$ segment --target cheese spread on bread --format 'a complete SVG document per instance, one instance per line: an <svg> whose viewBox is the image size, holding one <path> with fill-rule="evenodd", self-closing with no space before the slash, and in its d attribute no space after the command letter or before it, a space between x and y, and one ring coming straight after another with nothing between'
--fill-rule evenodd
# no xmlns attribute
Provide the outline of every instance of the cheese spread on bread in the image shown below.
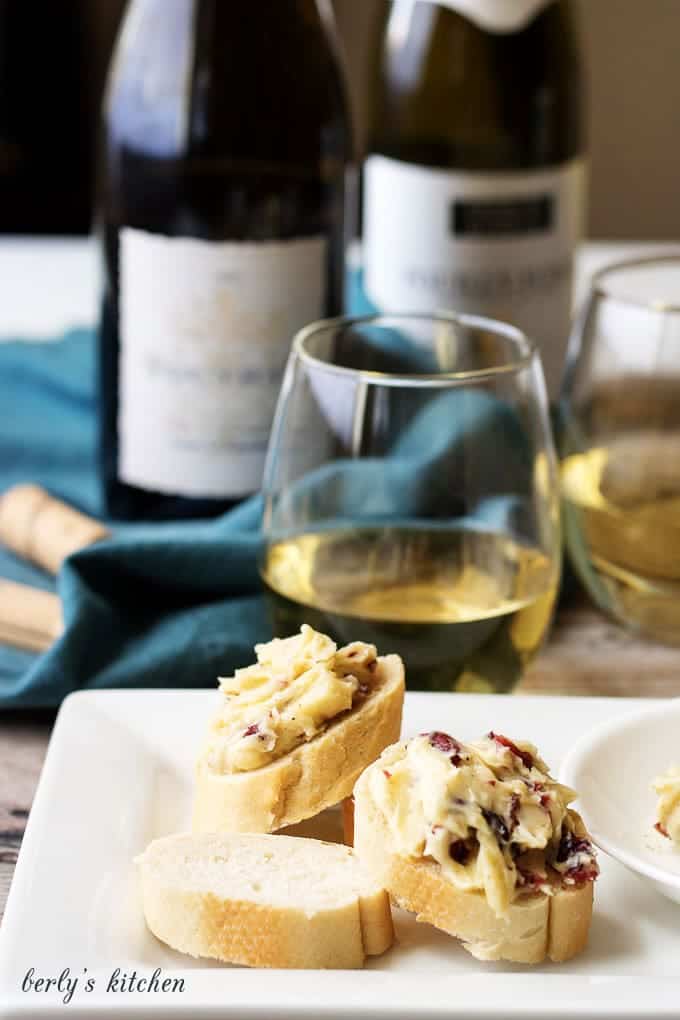
<svg viewBox="0 0 680 1020"><path fill-rule="evenodd" d="M355 642L340 648L328 637L305 624L298 635L254 646L258 663L235 671L234 677L220 678L220 689L223 701L210 729L207 754L210 765L217 772L229 773L257 769L280 757L316 735L333 719L349 711L370 692L377 663L376 646Z"/></svg>
<svg viewBox="0 0 680 1020"><path fill-rule="evenodd" d="M655 779L653 783L653 787L658 796L656 828L661 834L670 839L680 847L680 767L671 767L668 771Z"/></svg>
<svg viewBox="0 0 680 1020"><path fill-rule="evenodd" d="M553 779L532 744L515 742L495 733L473 743L463 743L442 732L432 732L389 747L369 770L371 795L385 817L398 852L405 856L429 858L438 863L448 880L461 889L483 892L496 916L505 917L514 899L529 892L554 893L555 888L593 880L598 874L593 848L577 816L567 807L577 794Z"/></svg>

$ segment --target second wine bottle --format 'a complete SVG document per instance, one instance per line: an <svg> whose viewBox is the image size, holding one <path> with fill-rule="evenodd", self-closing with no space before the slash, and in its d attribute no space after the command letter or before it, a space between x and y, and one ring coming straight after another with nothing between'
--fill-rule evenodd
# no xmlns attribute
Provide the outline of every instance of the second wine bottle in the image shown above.
<svg viewBox="0 0 680 1020"><path fill-rule="evenodd" d="M581 125L581 74L572 0L394 0L386 9L381 50L375 61L372 126L364 172L364 299L379 310L432 312L438 308L485 315L515 324L538 343L552 399L559 391L571 313L573 255L581 232L584 202L584 143Z"/></svg>
<svg viewBox="0 0 680 1020"><path fill-rule="evenodd" d="M291 338L305 322L341 311L344 264L344 183L351 139L343 85L323 0L131 0L114 57L105 108L105 136L100 218L103 238L105 284L100 342L101 460L107 513L117 517L182 517L216 513L259 488L272 417Z"/></svg>

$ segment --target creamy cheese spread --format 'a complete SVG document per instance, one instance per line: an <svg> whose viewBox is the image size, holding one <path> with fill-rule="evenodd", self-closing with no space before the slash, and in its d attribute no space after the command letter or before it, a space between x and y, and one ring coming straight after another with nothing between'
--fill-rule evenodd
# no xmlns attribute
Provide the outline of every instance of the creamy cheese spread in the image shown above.
<svg viewBox="0 0 680 1020"><path fill-rule="evenodd" d="M515 897L538 890L550 894L562 885L574 885L595 879L598 872L591 844L577 816L567 807L577 794L553 779L532 744L516 742L494 732L474 743L463 743L442 732L432 732L389 747L370 769L371 796L384 815L398 854L429 858L437 862L448 880L463 890L483 892L497 917L505 916Z"/></svg>
<svg viewBox="0 0 680 1020"><path fill-rule="evenodd" d="M669 838L680 847L680 767L671 767L668 771L654 780L653 787L658 796L656 829L663 835Z"/></svg>
<svg viewBox="0 0 680 1020"><path fill-rule="evenodd" d="M329 637L303 624L300 634L254 646L258 663L235 671L234 677L220 678L221 706L210 727L207 752L208 763L215 771L227 773L256 769L278 758L317 735L329 721L348 711L370 692L377 664L376 646L355 642L339 649Z"/></svg>

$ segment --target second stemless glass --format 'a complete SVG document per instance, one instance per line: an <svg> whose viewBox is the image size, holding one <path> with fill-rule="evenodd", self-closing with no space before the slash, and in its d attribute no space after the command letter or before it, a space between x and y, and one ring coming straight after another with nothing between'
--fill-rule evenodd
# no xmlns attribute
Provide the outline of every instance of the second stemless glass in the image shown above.
<svg viewBox="0 0 680 1020"><path fill-rule="evenodd" d="M559 578L560 544L556 471L542 370L534 345L514 327L476 317L440 314L432 317L407 315L329 320L311 325L296 335L274 422L265 474L265 544L261 568L277 634L288 635L305 622L344 643L355 639L374 643L380 652L397 652L404 658L410 688L501 692L511 690L548 631Z"/></svg>
<svg viewBox="0 0 680 1020"><path fill-rule="evenodd" d="M574 327L562 401L562 454L561 477L566 537L572 564L596 603L622 623L643 634L668 643L680 645L680 252L611 264L594 276L588 299Z"/></svg>

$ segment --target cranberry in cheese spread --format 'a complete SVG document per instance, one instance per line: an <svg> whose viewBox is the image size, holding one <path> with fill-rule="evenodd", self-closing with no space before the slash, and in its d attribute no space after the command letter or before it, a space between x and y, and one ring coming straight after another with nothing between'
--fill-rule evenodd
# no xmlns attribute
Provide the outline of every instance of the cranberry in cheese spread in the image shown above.
<svg viewBox="0 0 680 1020"><path fill-rule="evenodd" d="M461 889L483 892L497 917L505 916L514 899L531 892L551 894L561 887L593 881L599 874L593 848L577 815L568 808L576 792L554 780L533 746L492 732L479 741L465 743L437 730L387 748L369 771L371 795L384 815L396 848L404 856L430 858L437 862L448 880Z"/></svg>
<svg viewBox="0 0 680 1020"><path fill-rule="evenodd" d="M355 642L340 648L327 636L304 624L299 634L255 646L257 663L235 671L234 677L220 678L221 705L211 724L208 736L207 760L215 772L229 773L257 769L279 758L316 735L332 720L349 711L370 693L377 663L376 646Z"/></svg>
<svg viewBox="0 0 680 1020"><path fill-rule="evenodd" d="M664 836L670 839L680 847L680 767L672 767L665 773L654 780L653 787L658 796L656 829Z"/></svg>

